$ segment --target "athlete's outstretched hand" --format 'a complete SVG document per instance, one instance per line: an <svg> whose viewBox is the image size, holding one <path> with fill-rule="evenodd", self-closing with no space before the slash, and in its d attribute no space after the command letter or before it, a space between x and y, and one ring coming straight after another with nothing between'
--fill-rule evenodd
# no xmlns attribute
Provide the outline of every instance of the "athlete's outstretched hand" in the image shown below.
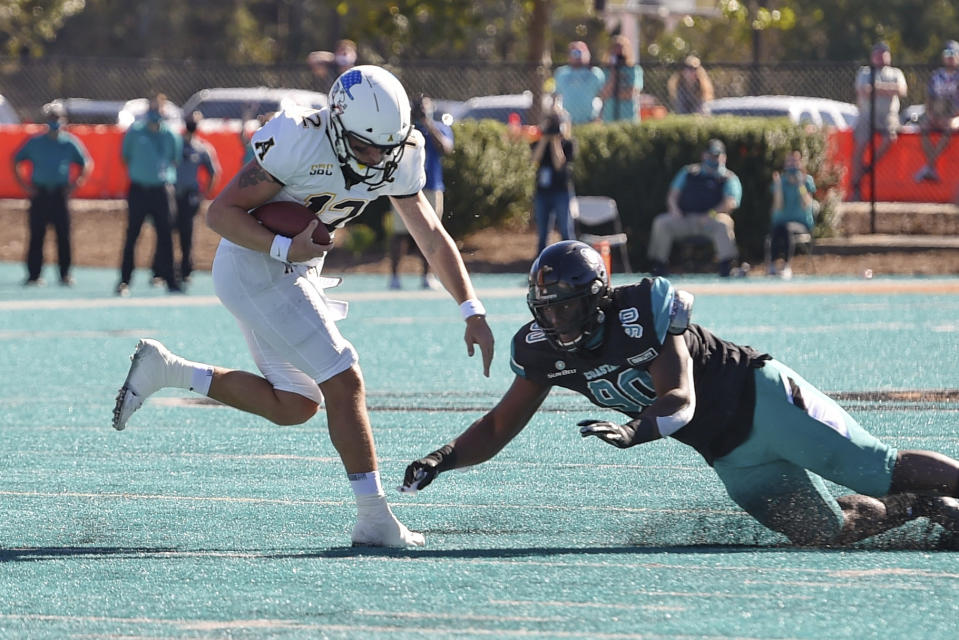
<svg viewBox="0 0 959 640"><path fill-rule="evenodd" d="M622 425L607 421L590 419L581 421L578 424L580 431L582 437L595 436L607 443L620 448L627 448L637 444L634 440L635 430L630 424Z"/></svg>
<svg viewBox="0 0 959 640"><path fill-rule="evenodd" d="M466 320L466 330L464 338L467 344L468 354L471 358L474 354L474 345L479 346L482 355L484 376L489 378L489 372L494 350L494 337L484 315L475 315Z"/></svg>
<svg viewBox="0 0 959 640"><path fill-rule="evenodd" d="M409 464L405 472L404 483L397 489L402 493L415 493L429 485L437 476L441 472L454 468L456 463L456 457L455 453L449 444Z"/></svg>

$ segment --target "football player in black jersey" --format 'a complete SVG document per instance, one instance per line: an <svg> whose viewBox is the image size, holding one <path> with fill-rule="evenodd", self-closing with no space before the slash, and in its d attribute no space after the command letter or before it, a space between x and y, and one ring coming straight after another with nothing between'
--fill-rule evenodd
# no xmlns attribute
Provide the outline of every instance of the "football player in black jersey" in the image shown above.
<svg viewBox="0 0 959 640"><path fill-rule="evenodd" d="M696 449L715 470L732 499L763 525L788 537L794 544L829 545L849 543L887 530L918 517L927 517L954 532L959 530L959 461L932 451L894 449L876 439L835 402L782 363L750 347L729 343L690 321L692 297L661 278L646 278L634 284L611 289L603 261L597 252L580 241L563 241L547 247L534 262L529 277L528 303L535 319L521 328L513 338L511 365L517 376L498 404L450 443L407 466L402 490L413 491L427 487L442 471L479 464L491 458L524 428L554 386L575 390L599 407L616 409L630 418L624 425L595 419L579 422L581 436L593 436L621 449L670 436ZM857 493L835 498L828 492L823 478L849 488Z"/></svg>

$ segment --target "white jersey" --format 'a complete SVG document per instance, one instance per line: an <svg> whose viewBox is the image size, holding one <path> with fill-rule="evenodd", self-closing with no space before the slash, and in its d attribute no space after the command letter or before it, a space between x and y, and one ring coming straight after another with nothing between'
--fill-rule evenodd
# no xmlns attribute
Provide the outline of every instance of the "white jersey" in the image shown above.
<svg viewBox="0 0 959 640"><path fill-rule="evenodd" d="M290 200L302 203L317 213L321 221L332 231L358 216L369 203L383 195L406 196L418 193L425 184L425 143L421 134L414 129L405 143L405 150L391 182L374 189L362 182L348 187L330 140L327 126L330 113L328 109L317 110L301 107L292 107L280 112L252 135L251 142L255 158L264 169L285 185L274 200Z"/></svg>

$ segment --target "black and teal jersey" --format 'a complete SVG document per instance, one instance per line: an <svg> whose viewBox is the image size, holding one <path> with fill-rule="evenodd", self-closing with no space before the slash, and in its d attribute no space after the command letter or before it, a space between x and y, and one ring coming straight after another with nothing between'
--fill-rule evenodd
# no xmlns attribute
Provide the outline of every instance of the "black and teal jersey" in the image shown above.
<svg viewBox="0 0 959 640"><path fill-rule="evenodd" d="M616 410L634 419L657 398L648 368L658 355L667 336L676 292L667 279L646 278L638 283L613 289L611 303L605 310L605 321L593 347L575 352L556 351L549 343L534 320L516 332L512 342L511 366L516 374L543 385L564 387L584 395L595 405ZM769 356L747 346L741 346L721 339L699 325L691 324L683 335L692 360L696 398L696 409L692 420L670 436L698 450L709 463L729 452L745 440L751 430L755 391L752 369L762 366Z"/></svg>

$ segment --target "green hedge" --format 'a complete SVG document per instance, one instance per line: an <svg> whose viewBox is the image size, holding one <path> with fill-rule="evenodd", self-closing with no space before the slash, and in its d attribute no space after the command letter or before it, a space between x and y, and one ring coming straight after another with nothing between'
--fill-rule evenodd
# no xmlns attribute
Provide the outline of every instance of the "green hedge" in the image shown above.
<svg viewBox="0 0 959 640"><path fill-rule="evenodd" d="M725 141L728 157L727 166L739 176L743 186L742 206L733 213L741 258L755 262L763 256L763 241L769 229L771 171L781 167L786 153L794 147L804 150L821 194L836 184L838 173L825 165L826 136L783 120L759 118L673 116L641 123L587 124L573 129L578 148L574 171L575 188L578 195L606 195L616 199L630 243L630 253L636 265L645 265L645 249L653 216L664 211L669 183L683 165L698 161L710 137ZM483 228L515 225L529 220L534 182L528 143L510 140L504 124L492 121L454 123L455 151L444 159L445 182L447 186L444 223L455 237ZM825 203L819 219L827 222L832 219L829 201ZM818 235L828 234L828 229L818 228Z"/></svg>
<svg viewBox="0 0 959 640"><path fill-rule="evenodd" d="M534 172L531 164L530 147L526 142L510 140L505 125L491 120L458 122L453 126L455 143L453 152L443 158L445 187L443 224L457 238L474 231L491 227L507 226L529 219L534 188Z"/></svg>

